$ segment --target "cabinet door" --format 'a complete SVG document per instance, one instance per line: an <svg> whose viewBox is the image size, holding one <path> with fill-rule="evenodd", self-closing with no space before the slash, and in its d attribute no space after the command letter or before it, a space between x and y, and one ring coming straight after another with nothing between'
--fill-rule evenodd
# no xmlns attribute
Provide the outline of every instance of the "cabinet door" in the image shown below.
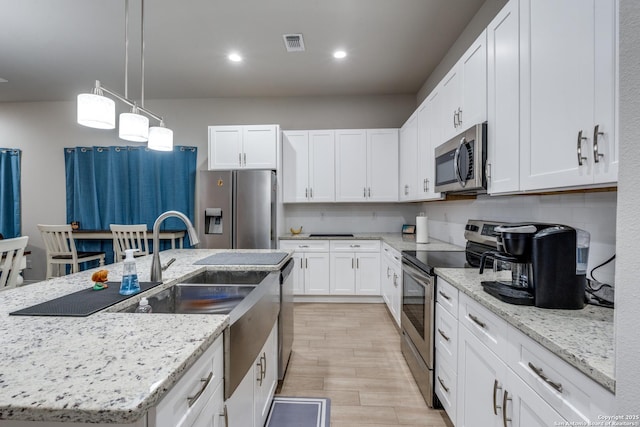
<svg viewBox="0 0 640 427"><path fill-rule="evenodd" d="M278 367L277 354L277 322L276 322L255 364L254 365L254 375L256 380L254 383L254 408L255 412L254 419L254 426L264 426L271 404L272 400L277 384L277 371Z"/></svg>
<svg viewBox="0 0 640 427"><path fill-rule="evenodd" d="M249 169L276 169L277 147L277 125L253 125L251 126L243 126L243 167Z"/></svg>
<svg viewBox="0 0 640 427"><path fill-rule="evenodd" d="M487 50L488 62L488 106L487 113L488 129L487 177L488 193L495 194L519 191L520 155L520 144L519 91L520 87L519 72L520 61L519 54L519 27L518 0L510 0L487 27L488 46Z"/></svg>
<svg viewBox="0 0 640 427"><path fill-rule="evenodd" d="M367 137L367 200L372 201L398 201L398 129L374 129L366 131Z"/></svg>
<svg viewBox="0 0 640 427"><path fill-rule="evenodd" d="M283 203L307 202L308 194L309 185L308 181L309 173L309 144L307 131L288 131L283 132L282 151Z"/></svg>
<svg viewBox="0 0 640 427"><path fill-rule="evenodd" d="M223 394L224 388L222 384L220 384L212 396L207 402L202 411L190 427L226 427L224 424L224 398Z"/></svg>
<svg viewBox="0 0 640 427"><path fill-rule="evenodd" d="M309 201L314 202L331 202L335 201L335 134L331 129L326 131L309 131Z"/></svg>
<svg viewBox="0 0 640 427"><path fill-rule="evenodd" d="M402 273L400 265L396 265L392 272L391 285L392 285L391 292L391 299L392 313L398 327L402 326L401 325L402 285Z"/></svg>
<svg viewBox="0 0 640 427"><path fill-rule="evenodd" d="M502 401L507 369L506 364L476 338L465 326L459 326L458 371L458 386L456 427L473 427L478 426L489 427L502 425L502 409L498 408Z"/></svg>
<svg viewBox="0 0 640 427"><path fill-rule="evenodd" d="M568 425L561 423L568 421L557 412L520 378L509 369L506 391L508 400L506 401L508 418L511 418L511 425L521 427L544 427L558 425Z"/></svg>
<svg viewBox="0 0 640 427"><path fill-rule="evenodd" d="M378 251L377 253L355 253L355 264L356 268L355 285L355 294L360 295L380 295L380 277L379 273L380 267L380 255Z"/></svg>
<svg viewBox="0 0 640 427"><path fill-rule="evenodd" d="M436 88L425 100L418 109L417 119L418 135L418 149L417 153L418 161L418 178L417 187L419 200L431 200L443 198L441 194L434 191L435 175L435 161L434 150L441 142L440 119L442 112L440 106L440 89Z"/></svg>
<svg viewBox="0 0 640 427"><path fill-rule="evenodd" d="M294 263L294 270L292 271L293 279L293 291L294 295L303 295L305 292L304 287L305 277L304 262L305 264L304 254L299 252L295 252L292 256Z"/></svg>
<svg viewBox="0 0 640 427"><path fill-rule="evenodd" d="M414 113L400 129L399 137L400 153L400 162L399 173L400 177L399 186L399 200L403 201L410 200L415 200L418 196L417 180L419 158L418 155L418 114Z"/></svg>
<svg viewBox="0 0 640 427"><path fill-rule="evenodd" d="M487 55L486 32L484 30L465 53L460 60L461 86L461 108L458 115L459 129L460 132L476 124L483 123L487 118Z"/></svg>
<svg viewBox="0 0 640 427"><path fill-rule="evenodd" d="M336 253L332 252L330 256L331 257L330 268L331 281L330 282L330 293L336 295L355 295L356 260L353 253Z"/></svg>
<svg viewBox="0 0 640 427"><path fill-rule="evenodd" d="M330 276L329 274L330 268L329 253L305 253L305 294L328 295L330 292Z"/></svg>
<svg viewBox="0 0 640 427"><path fill-rule="evenodd" d="M520 38L522 88L521 97L521 186L523 190L554 188L592 183L593 155L589 149L594 121L594 78L595 0L568 0L559 2L552 0L522 0L521 5Z"/></svg>
<svg viewBox="0 0 640 427"><path fill-rule="evenodd" d="M336 165L336 201L363 201L366 199L367 175L367 151L366 130L339 130L335 132L336 151L335 155Z"/></svg>
<svg viewBox="0 0 640 427"><path fill-rule="evenodd" d="M242 167L242 126L209 126L209 153L208 166L209 170L224 170L237 169Z"/></svg>
<svg viewBox="0 0 640 427"><path fill-rule="evenodd" d="M255 414L254 407L254 384L255 380L254 373L254 369L250 369L234 392L232 396L225 401L228 418L228 427L233 426L242 426L253 427Z"/></svg>
<svg viewBox="0 0 640 427"><path fill-rule="evenodd" d="M441 104L442 112L440 126L442 134L442 139L440 144L452 138L463 130L460 128L458 118L461 107L460 99L461 97L460 93L461 79L459 67L454 66L441 82Z"/></svg>
<svg viewBox="0 0 640 427"><path fill-rule="evenodd" d="M380 278L381 294L385 303L388 309L392 314L391 299L392 277L392 272L389 259L390 256L386 253L383 253L381 257L380 268ZM388 251L387 249L384 250Z"/></svg>

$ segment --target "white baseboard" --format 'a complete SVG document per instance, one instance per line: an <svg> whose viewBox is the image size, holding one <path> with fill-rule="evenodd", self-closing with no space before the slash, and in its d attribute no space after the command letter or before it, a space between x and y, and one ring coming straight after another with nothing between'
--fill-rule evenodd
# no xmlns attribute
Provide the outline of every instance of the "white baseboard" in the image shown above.
<svg viewBox="0 0 640 427"><path fill-rule="evenodd" d="M321 303L385 303L381 296L362 296L330 295L294 295L294 302Z"/></svg>

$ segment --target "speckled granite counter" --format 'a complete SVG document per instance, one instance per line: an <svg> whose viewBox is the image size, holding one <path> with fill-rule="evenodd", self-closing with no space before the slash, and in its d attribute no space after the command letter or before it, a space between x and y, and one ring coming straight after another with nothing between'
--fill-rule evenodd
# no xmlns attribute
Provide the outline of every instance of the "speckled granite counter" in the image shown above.
<svg viewBox="0 0 640 427"><path fill-rule="evenodd" d="M142 315L116 312L124 307L136 303L143 295L149 295L171 286L179 280L206 270L278 270L290 258L290 254L277 266L201 266L192 263L221 250L169 250L161 253L162 263L173 257L177 259L163 274L164 284L88 317L50 317L8 316L10 312L90 287L91 270L0 292L0 419L75 422L130 423L139 419L164 396L182 375L228 326L229 317L225 315L162 314ZM148 282L152 256L136 259L139 280ZM121 281L122 262L102 267L109 270L109 281ZM245 252L286 252L257 250Z"/></svg>
<svg viewBox="0 0 640 427"><path fill-rule="evenodd" d="M612 309L588 305L583 310L553 310L507 304L484 292L480 283L485 280L493 280L495 274L491 271L479 276L477 269L446 269L436 268L436 274L490 310L558 356L612 392L615 392L614 363L614 334Z"/></svg>
<svg viewBox="0 0 640 427"><path fill-rule="evenodd" d="M353 237L310 237L309 234L297 234L299 235L286 234L279 237L280 240L380 240L388 244L398 251L409 250L446 251L459 251L464 250L464 248L432 238L429 239L429 243L421 244L415 242L415 235L404 235L400 233L353 233Z"/></svg>

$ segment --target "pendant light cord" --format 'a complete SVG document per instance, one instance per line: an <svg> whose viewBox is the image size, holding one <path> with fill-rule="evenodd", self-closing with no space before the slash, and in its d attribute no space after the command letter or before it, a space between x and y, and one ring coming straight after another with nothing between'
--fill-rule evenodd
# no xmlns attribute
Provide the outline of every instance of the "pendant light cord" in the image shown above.
<svg viewBox="0 0 640 427"><path fill-rule="evenodd" d="M144 50L145 46L144 39L144 0L141 0L141 105L144 109L144 76L145 74L144 69Z"/></svg>
<svg viewBox="0 0 640 427"><path fill-rule="evenodd" d="M129 0L125 0L125 59L125 74L125 78L124 97L128 100L128 55L129 39L128 35L129 19Z"/></svg>

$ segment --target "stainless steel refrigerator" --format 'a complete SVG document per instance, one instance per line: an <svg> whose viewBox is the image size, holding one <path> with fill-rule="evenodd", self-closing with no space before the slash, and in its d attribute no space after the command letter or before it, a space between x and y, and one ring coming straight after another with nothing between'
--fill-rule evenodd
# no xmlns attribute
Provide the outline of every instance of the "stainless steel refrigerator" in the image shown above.
<svg viewBox="0 0 640 427"><path fill-rule="evenodd" d="M277 196L276 175L274 171L266 170L242 170L240 171L201 171L199 177L199 209L198 230L200 241L200 248L257 249L276 249L276 208Z"/></svg>

